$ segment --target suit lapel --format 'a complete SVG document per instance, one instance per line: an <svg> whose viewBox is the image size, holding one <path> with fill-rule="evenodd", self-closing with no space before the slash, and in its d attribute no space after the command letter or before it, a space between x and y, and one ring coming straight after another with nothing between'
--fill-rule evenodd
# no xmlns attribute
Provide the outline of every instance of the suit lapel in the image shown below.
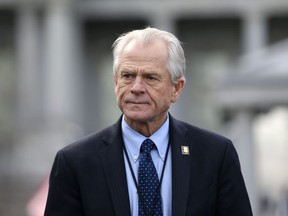
<svg viewBox="0 0 288 216"><path fill-rule="evenodd" d="M112 132L102 139L108 146L101 151L100 156L104 172L111 195L112 202L115 209L115 214L119 216L126 215L131 215L125 168L123 154L123 141L121 129L121 120L119 120L112 129ZM187 129L181 124L170 116L170 139L172 154L172 216L184 216L186 212L191 172L191 144L187 143L186 139ZM189 146L190 155L183 155L181 151L181 146Z"/></svg>
<svg viewBox="0 0 288 216"><path fill-rule="evenodd" d="M102 164L107 181L108 186L111 194L111 198L115 209L115 214L119 216L126 215L131 215L130 210L129 198L127 185L126 174L123 155L123 143L121 129L121 117L120 120L114 125L112 133L107 135L107 137L103 137L104 142L106 142L107 146L100 154Z"/></svg>
<svg viewBox="0 0 288 216"><path fill-rule="evenodd" d="M186 142L185 135L187 133L185 128L174 119L170 116L171 121L170 122L170 139L172 150L172 216L184 216L186 212L187 202L189 189L191 164L191 146ZM189 150L189 155L182 154L181 146L188 146Z"/></svg>

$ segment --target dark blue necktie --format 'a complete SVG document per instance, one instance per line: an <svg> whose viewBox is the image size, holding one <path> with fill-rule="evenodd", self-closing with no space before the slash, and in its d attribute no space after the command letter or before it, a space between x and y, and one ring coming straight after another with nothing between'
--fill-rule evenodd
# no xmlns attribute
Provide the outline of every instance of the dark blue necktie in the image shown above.
<svg viewBox="0 0 288 216"><path fill-rule="evenodd" d="M139 192L139 216L163 216L162 208L162 204L159 185L159 179L153 162L151 156L150 152L155 145L150 139L146 139L141 146L139 166L138 175L138 185L140 190Z"/></svg>

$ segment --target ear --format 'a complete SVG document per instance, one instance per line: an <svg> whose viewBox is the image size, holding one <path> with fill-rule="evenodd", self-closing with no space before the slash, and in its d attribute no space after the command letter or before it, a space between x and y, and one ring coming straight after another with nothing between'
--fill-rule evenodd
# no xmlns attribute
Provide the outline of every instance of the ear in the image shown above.
<svg viewBox="0 0 288 216"><path fill-rule="evenodd" d="M174 103L177 101L184 87L185 82L185 78L179 78L176 84L173 84L174 86L172 91L171 102Z"/></svg>

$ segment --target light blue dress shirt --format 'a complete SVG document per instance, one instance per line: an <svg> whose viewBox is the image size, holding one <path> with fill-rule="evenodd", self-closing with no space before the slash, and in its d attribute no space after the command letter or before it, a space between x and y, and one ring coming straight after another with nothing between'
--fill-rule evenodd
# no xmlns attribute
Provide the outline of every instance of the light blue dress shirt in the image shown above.
<svg viewBox="0 0 288 216"><path fill-rule="evenodd" d="M126 122L123 115L122 122L122 130L124 143L127 150L128 156L131 163L134 174L138 181L138 170L139 162L140 148L142 143L145 139L150 138L155 144L157 148L152 149L151 156L158 174L159 180L162 172L163 164L164 166L165 155L169 140L169 115L167 115L167 118L164 124L155 132L149 137L145 137L131 128ZM161 187L161 192L163 211L163 216L172 216L172 176L171 147L170 147L164 172L163 179ZM137 191L129 166L126 156L123 151L125 161L125 165L129 196L130 202L130 207L132 216L138 216L138 196Z"/></svg>

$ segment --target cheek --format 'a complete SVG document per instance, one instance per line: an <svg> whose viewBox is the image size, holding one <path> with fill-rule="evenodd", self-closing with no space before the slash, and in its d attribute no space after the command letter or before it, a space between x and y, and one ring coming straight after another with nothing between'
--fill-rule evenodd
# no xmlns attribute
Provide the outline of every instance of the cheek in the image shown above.
<svg viewBox="0 0 288 216"><path fill-rule="evenodd" d="M163 105L168 106L170 106L170 104L175 102L175 99L173 94L171 90L168 88L167 90L163 92L160 98L162 101Z"/></svg>
<svg viewBox="0 0 288 216"><path fill-rule="evenodd" d="M126 93L127 91L127 87L119 85L118 84L115 88L115 93L118 101L122 99Z"/></svg>
<svg viewBox="0 0 288 216"><path fill-rule="evenodd" d="M154 102L155 106L159 108L161 107L165 107L171 103L171 99L169 94L166 89L166 91L159 91L155 93L157 94L151 95L150 95L152 99Z"/></svg>
<svg viewBox="0 0 288 216"><path fill-rule="evenodd" d="M119 94L119 89L117 85L114 87L114 92L116 96L117 99Z"/></svg>
<svg viewBox="0 0 288 216"><path fill-rule="evenodd" d="M119 85L116 85L114 89L115 95L118 102L119 102L121 93L121 88L120 90Z"/></svg>

